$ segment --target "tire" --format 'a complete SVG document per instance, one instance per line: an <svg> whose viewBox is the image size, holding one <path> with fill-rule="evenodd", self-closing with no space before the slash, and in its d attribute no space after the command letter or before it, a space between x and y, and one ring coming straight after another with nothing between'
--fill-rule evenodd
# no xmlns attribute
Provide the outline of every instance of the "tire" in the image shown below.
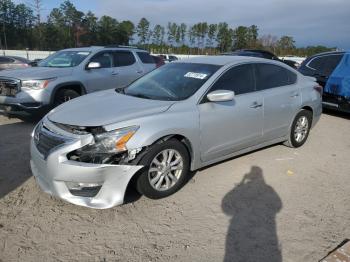
<svg viewBox="0 0 350 262"><path fill-rule="evenodd" d="M80 94L74 90L70 89L61 89L56 93L54 101L54 105L55 107L68 101L78 97L80 96Z"/></svg>
<svg viewBox="0 0 350 262"><path fill-rule="evenodd" d="M302 146L306 141L310 132L312 121L312 112L311 112L307 110L301 110L296 116L294 119L291 127L288 141L285 142L285 145L293 148L297 148Z"/></svg>
<svg viewBox="0 0 350 262"><path fill-rule="evenodd" d="M147 153L140 161L139 164L146 166L142 172L138 177L136 181L136 188L139 193L144 195L149 198L154 199L158 199L166 197L175 193L184 185L188 176L190 167L190 157L187 148L179 141L175 139L171 139L160 143L154 144ZM173 168L179 168L176 170L171 170L171 164L172 162ZM160 165L156 165L157 162L163 165L160 170ZM177 162L179 163L177 165L173 164ZM167 158L163 157L167 154ZM167 164L167 162L171 163Z"/></svg>

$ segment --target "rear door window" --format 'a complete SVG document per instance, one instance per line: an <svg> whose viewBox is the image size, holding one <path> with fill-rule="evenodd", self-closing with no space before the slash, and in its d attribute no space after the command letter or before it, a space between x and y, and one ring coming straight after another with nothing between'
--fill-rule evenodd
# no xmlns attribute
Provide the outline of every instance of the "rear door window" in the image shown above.
<svg viewBox="0 0 350 262"><path fill-rule="evenodd" d="M283 67L276 65L272 64L268 64L258 63L255 65L256 71L256 84L257 90L264 90L277 87L293 84L295 83L297 78L296 74Z"/></svg>
<svg viewBox="0 0 350 262"><path fill-rule="evenodd" d="M338 54L334 55L331 55L327 56L325 65L323 71L324 75L327 76L331 75L332 73L339 63L343 56L342 54Z"/></svg>
<svg viewBox="0 0 350 262"><path fill-rule="evenodd" d="M210 91L221 90L229 90L234 91L235 95L238 95L248 93L255 91L253 68L252 64L246 64L242 65L236 66L227 71L215 82Z"/></svg>
<svg viewBox="0 0 350 262"><path fill-rule="evenodd" d="M142 62L142 63L147 64L154 64L155 62L155 61L148 53L144 52L137 52L138 57L139 57Z"/></svg>
<svg viewBox="0 0 350 262"><path fill-rule="evenodd" d="M343 54L331 54L329 55L325 55L312 59L307 65L307 67L312 69L316 71L316 74L318 74L321 76L325 76L327 77L332 74L332 73L339 63L343 56Z"/></svg>
<svg viewBox="0 0 350 262"><path fill-rule="evenodd" d="M120 67L133 65L136 61L136 60L132 52L128 51L118 51L114 52L114 62L116 67Z"/></svg>

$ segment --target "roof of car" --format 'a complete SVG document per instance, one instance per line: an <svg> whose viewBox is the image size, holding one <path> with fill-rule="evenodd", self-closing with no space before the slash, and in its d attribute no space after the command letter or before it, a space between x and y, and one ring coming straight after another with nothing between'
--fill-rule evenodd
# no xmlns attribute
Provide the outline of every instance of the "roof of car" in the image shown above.
<svg viewBox="0 0 350 262"><path fill-rule="evenodd" d="M6 56L8 57L19 60L25 62L29 62L31 61L27 59L22 57L16 56Z"/></svg>
<svg viewBox="0 0 350 262"><path fill-rule="evenodd" d="M343 54L347 52L345 51L327 51L329 52L324 52L313 55L308 58L315 57L324 55L333 54Z"/></svg>
<svg viewBox="0 0 350 262"><path fill-rule="evenodd" d="M261 58L254 57L240 56L230 56L220 55L218 56L204 56L191 58L177 61L174 63L198 63L207 64L220 65L222 66L227 64L245 62L263 62L261 61L268 62L272 62L275 60L269 60Z"/></svg>
<svg viewBox="0 0 350 262"><path fill-rule="evenodd" d="M129 46L125 46L112 45L108 46L94 46L86 47L72 48L61 50L62 51L71 51L86 52L97 51L105 49L109 49L126 50L130 50L145 51L145 50L140 48Z"/></svg>

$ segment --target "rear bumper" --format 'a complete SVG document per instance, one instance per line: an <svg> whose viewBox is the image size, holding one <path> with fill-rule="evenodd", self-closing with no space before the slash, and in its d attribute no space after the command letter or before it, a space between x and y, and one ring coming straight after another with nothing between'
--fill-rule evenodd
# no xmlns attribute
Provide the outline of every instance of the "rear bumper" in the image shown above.
<svg viewBox="0 0 350 262"><path fill-rule="evenodd" d="M43 191L49 194L74 204L91 208L102 209L110 208L124 203L124 196L129 182L136 172L144 166L121 165L91 164L68 160L66 154L90 142L86 137L81 140L77 139L52 151L45 160L36 147L34 140L33 138L31 142L31 159L30 163L32 172L38 184ZM81 190L72 189L71 184L99 185L87 193L95 193L92 195L87 195Z"/></svg>
<svg viewBox="0 0 350 262"><path fill-rule="evenodd" d="M323 96L323 100L322 104L324 108L332 109L335 110L343 112L350 113L350 98L346 98L341 96L334 95L329 93L324 93Z"/></svg>

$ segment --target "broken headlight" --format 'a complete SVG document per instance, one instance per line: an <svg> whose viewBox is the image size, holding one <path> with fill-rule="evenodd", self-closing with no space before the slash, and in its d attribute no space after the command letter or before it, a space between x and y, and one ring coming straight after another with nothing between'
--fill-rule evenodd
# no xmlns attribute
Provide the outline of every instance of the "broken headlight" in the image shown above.
<svg viewBox="0 0 350 262"><path fill-rule="evenodd" d="M80 150L84 152L103 154L113 154L125 151L127 150L126 144L131 138L135 134L139 127L137 126L132 126L123 128L99 134L95 134L94 137L95 143L88 145Z"/></svg>

